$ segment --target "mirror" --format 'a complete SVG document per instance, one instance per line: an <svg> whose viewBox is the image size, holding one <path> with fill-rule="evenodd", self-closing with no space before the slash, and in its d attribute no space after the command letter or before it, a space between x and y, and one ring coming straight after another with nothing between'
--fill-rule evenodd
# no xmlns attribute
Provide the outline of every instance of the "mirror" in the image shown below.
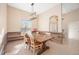
<svg viewBox="0 0 79 59"><path fill-rule="evenodd" d="M49 31L52 32L58 32L58 16L51 16L49 20Z"/></svg>

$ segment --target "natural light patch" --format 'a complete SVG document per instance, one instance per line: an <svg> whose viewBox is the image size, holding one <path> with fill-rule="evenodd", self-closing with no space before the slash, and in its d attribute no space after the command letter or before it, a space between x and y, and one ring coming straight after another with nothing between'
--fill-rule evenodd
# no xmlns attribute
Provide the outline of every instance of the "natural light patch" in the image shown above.
<svg viewBox="0 0 79 59"><path fill-rule="evenodd" d="M13 47L17 50L11 52L14 54L17 54L20 50L21 52L22 47L23 49L24 44L22 42L21 44L17 44L17 45Z"/></svg>
<svg viewBox="0 0 79 59"><path fill-rule="evenodd" d="M4 36L4 28L3 28L0 33L0 43L1 43Z"/></svg>

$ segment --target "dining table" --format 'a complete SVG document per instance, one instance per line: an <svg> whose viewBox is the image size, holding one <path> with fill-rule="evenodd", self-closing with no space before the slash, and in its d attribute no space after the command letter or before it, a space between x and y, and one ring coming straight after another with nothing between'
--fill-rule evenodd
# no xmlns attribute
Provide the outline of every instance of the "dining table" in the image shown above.
<svg viewBox="0 0 79 59"><path fill-rule="evenodd" d="M36 40L36 41L41 42L43 43L43 47L42 50L41 50L36 54L38 55L42 54L42 53L48 49L49 49L49 46L46 45L46 42L52 39L52 37L50 33L45 33L45 35L39 35L37 34L36 38L35 36Z"/></svg>

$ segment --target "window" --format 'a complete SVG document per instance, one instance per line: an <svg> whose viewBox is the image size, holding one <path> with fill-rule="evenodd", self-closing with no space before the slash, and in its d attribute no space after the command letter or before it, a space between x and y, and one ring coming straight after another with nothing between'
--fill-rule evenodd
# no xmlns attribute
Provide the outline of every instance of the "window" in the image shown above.
<svg viewBox="0 0 79 59"><path fill-rule="evenodd" d="M25 32L32 29L32 21L30 20L21 20L21 26L22 24L21 31L21 32Z"/></svg>

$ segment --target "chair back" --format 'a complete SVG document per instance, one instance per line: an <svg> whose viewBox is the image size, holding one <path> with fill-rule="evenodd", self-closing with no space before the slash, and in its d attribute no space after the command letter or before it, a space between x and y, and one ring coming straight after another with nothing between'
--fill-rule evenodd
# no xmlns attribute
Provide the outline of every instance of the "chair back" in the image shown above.
<svg viewBox="0 0 79 59"><path fill-rule="evenodd" d="M27 39L27 44L31 44L31 41L29 36L26 32L25 36Z"/></svg>

